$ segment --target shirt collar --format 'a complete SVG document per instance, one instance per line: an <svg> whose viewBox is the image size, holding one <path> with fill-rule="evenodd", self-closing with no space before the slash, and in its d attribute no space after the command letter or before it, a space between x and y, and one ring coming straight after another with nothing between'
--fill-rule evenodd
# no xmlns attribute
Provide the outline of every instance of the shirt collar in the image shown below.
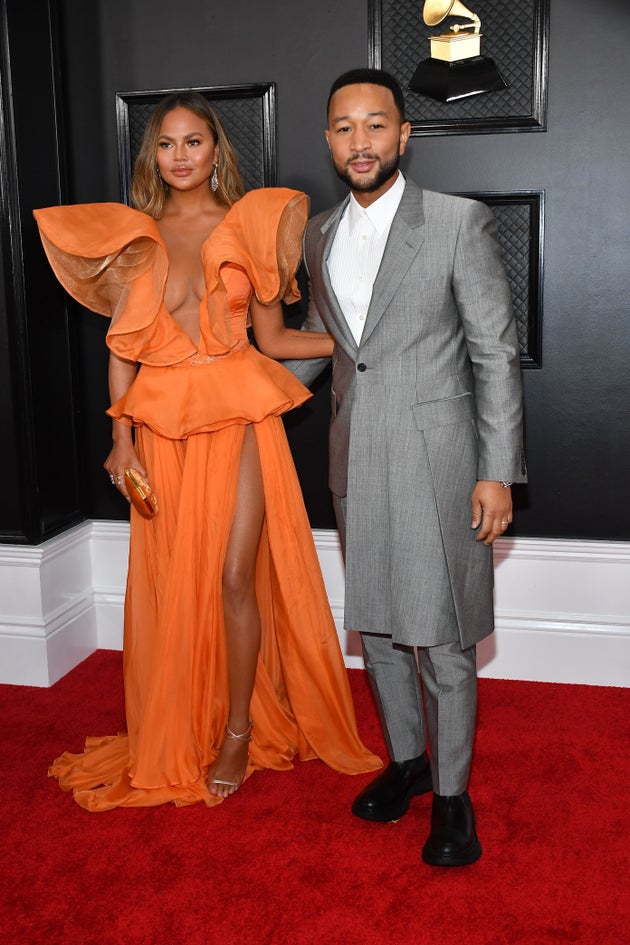
<svg viewBox="0 0 630 945"><path fill-rule="evenodd" d="M348 209L348 221L351 231L362 215L366 215L379 235L389 228L400 203L405 187L405 178L399 170L397 179L387 191L373 203L366 208L362 208L351 193Z"/></svg>

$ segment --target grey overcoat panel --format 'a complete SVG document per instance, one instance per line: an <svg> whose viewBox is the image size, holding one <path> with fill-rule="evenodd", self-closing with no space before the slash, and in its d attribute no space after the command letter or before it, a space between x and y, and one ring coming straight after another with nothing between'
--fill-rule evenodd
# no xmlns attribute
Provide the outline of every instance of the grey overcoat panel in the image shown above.
<svg viewBox="0 0 630 945"><path fill-rule="evenodd" d="M493 213L482 203L421 190L408 179L375 282L360 346L356 345L331 287L326 261L346 202L313 218L306 228L304 248L311 293L306 329L330 331L335 339L331 396L330 487L335 496L346 497L346 628L392 635L394 642L423 646L458 641L467 648L493 631L493 573L491 549L476 541L471 525L471 494L477 479L525 481L519 355L509 284L501 261ZM306 384L321 370L322 362L295 361L286 363Z"/></svg>

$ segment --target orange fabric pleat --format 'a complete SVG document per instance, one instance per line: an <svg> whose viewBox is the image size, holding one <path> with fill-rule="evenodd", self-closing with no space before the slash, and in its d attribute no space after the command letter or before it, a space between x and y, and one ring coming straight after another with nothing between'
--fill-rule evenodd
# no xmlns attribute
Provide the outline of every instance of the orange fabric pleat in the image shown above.
<svg viewBox="0 0 630 945"><path fill-rule="evenodd" d="M150 806L172 801L179 805L221 802L207 791L205 775L221 744L228 711L227 670L221 592L221 574L235 502L238 468L244 425L234 424L214 433L194 435L183 441L165 439L143 427L138 430L138 444L160 502L160 512L149 522L132 511L133 522L125 619L124 666L127 734L87 740L84 755L63 754L50 770L64 789L72 789L79 805L94 811L120 806ZM362 745L357 733L348 681L293 463L281 419L272 416L255 425L265 492L266 519L257 562L256 585L262 623L262 644L251 709L254 726L248 775L257 768L288 769L295 757L305 760L318 757L338 772L355 773L376 769L381 762Z"/></svg>

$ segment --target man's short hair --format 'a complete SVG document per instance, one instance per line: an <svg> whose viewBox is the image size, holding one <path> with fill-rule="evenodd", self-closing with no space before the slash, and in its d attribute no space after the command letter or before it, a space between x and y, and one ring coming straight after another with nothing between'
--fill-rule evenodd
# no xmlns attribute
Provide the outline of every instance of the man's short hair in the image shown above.
<svg viewBox="0 0 630 945"><path fill-rule="evenodd" d="M332 96L340 89L352 84L372 84L384 87L391 91L397 108L400 114L401 123L405 121L405 102L401 87L397 79L392 75L384 70L372 68L357 68L348 71L339 76L333 83L330 90L327 103L326 113L328 117Z"/></svg>

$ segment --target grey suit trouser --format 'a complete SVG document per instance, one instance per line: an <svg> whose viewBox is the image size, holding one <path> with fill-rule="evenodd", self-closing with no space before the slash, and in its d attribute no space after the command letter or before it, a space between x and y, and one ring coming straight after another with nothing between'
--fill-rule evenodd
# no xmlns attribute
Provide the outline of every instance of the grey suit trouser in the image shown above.
<svg viewBox="0 0 630 945"><path fill-rule="evenodd" d="M477 693L475 646L463 651L458 642L417 649L392 643L391 636L361 633L365 663L390 756L395 761L404 761L421 755L429 743L434 792L443 795L460 794L467 790L474 737ZM418 667L422 681L421 691Z"/></svg>
<svg viewBox="0 0 630 945"><path fill-rule="evenodd" d="M388 634L361 633L365 666L371 685L389 754L393 761L405 761L422 754L429 744L434 793L444 795L456 795L464 792L468 785L475 729L477 700L476 646L463 650L459 642L417 648L394 643ZM343 549L345 555L345 499L333 496Z"/></svg>

